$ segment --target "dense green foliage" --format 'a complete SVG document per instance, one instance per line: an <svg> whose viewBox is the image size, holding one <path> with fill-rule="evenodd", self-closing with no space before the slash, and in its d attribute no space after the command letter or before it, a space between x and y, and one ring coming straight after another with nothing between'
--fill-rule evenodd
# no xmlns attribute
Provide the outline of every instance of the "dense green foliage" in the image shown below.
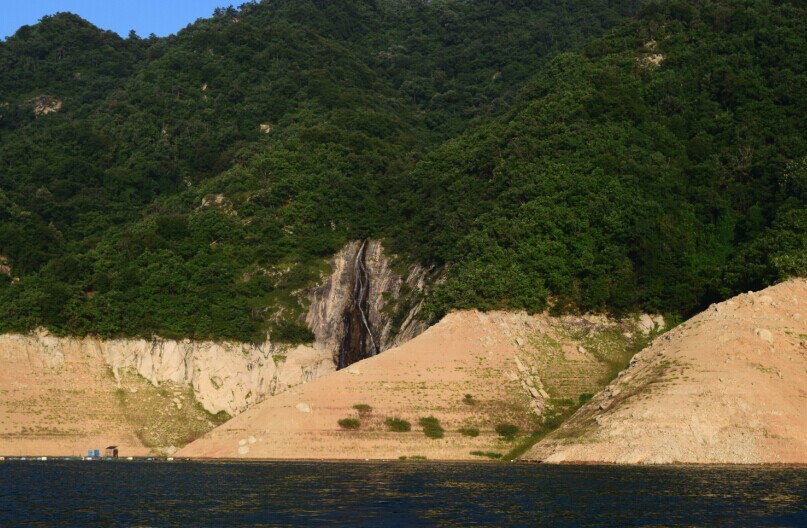
<svg viewBox="0 0 807 528"><path fill-rule="evenodd" d="M415 191L403 208L408 220L396 241L413 253L451 267L447 280L431 301L436 314L454 307L543 309L551 299L556 310L608 310L623 312L639 307L685 315L738 291L760 287L790 275L804 275L807 250L805 155L807 148L807 91L800 88L807 80L807 11L802 4L759 2L680 2L648 5L637 19L602 38L588 42L585 54L565 54L555 59L549 70L525 88L520 106L509 115L448 142L418 165L410 175Z"/></svg>
<svg viewBox="0 0 807 528"><path fill-rule="evenodd" d="M555 24L562 18L572 28L574 1L540 14L536 6L520 21L509 8L489 6L480 11L474 3L362 2L323 3L279 0L220 11L170 39L119 39L69 15L59 15L20 31L0 47L6 70L1 97L15 110L0 117L0 150L4 164L0 180L3 221L0 246L20 281L0 291L0 330L22 330L43 324L58 332L231 338L260 341L268 328L279 341L305 341L312 336L297 318L302 308L293 293L317 280L326 257L352 238L381 235L392 221L388 191L447 130L466 127L475 116L494 114L528 73L544 62L548 52L578 43L605 24L595 17L562 34L537 35L526 49L523 40L535 24ZM481 67L490 68L520 53L522 73L504 75L494 84ZM65 102L61 112L34 118L30 99L44 94ZM406 80L419 79L431 100L407 96ZM470 39L492 48L468 61ZM520 39L500 39L504 29L521 31ZM607 22L619 16L605 5L601 17ZM400 61L387 53L432 59ZM430 102L441 95L445 103ZM259 125L272 127L266 135Z"/></svg>
<svg viewBox="0 0 807 528"><path fill-rule="evenodd" d="M408 261L434 266L440 281L428 298L430 317L458 307L627 311L639 308L685 315L713 301L793 275L807 275L807 6L802 2L755 0L644 2L520 2L388 0L274 0L221 10L167 39L118 38L66 13L49 17L0 44L0 271L0 330L22 331L43 325L58 333L213 338L299 342L311 339L298 293L318 281L327 258L352 238L379 237ZM42 96L64 103L58 112L35 116L32 104Z"/></svg>

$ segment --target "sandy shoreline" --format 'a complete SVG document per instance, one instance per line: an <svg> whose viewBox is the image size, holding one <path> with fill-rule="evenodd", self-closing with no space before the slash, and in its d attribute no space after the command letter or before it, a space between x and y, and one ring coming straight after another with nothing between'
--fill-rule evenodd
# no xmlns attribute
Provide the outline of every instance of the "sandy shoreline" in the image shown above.
<svg viewBox="0 0 807 528"><path fill-rule="evenodd" d="M740 463L736 464L726 463L668 463L664 464L592 462L580 461L547 462L534 460L518 459L508 461L481 459L477 460L421 459L408 459L404 460L391 458L375 459L301 458L181 458L149 457L123 457L116 459L99 458L85 461L82 457L46 457L46 460L40 460L41 456L16 457L5 457L0 454L0 463L37 462L110 462L118 463L143 462L178 464L190 463L195 464L235 464L240 465L289 463L312 464L393 464L439 464L462 465L503 465L514 464L549 467L574 466L620 468L711 468L762 469L772 468L781 469L807 469L807 463L768 463L750 464Z"/></svg>

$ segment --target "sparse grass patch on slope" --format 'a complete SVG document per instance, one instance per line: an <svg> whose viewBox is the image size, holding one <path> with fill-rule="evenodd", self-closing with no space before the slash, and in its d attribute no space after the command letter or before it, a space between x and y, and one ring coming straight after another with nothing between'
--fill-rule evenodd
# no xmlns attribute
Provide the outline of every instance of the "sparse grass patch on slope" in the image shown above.
<svg viewBox="0 0 807 528"><path fill-rule="evenodd" d="M134 428L136 435L144 445L157 452L167 452L171 447L180 448L200 437L215 427L230 419L230 415L223 411L215 415L207 412L195 398L193 390L186 386L166 383L156 387L134 372L121 372L122 388L115 391L123 413Z"/></svg>
<svg viewBox="0 0 807 528"><path fill-rule="evenodd" d="M538 425L529 435L523 438L507 453L503 456L503 460L515 460L523 455L538 442L543 438L556 429L577 410L577 406L573 406L550 412L543 416L543 422Z"/></svg>
<svg viewBox="0 0 807 528"><path fill-rule="evenodd" d="M466 427L459 429L459 431L463 436L471 437L475 437L479 436L480 432L478 428L474 427Z"/></svg>
<svg viewBox="0 0 807 528"><path fill-rule="evenodd" d="M493 452L473 451L469 453L474 456L483 457L492 459L497 460L495 459L500 459L504 456L500 453Z"/></svg>

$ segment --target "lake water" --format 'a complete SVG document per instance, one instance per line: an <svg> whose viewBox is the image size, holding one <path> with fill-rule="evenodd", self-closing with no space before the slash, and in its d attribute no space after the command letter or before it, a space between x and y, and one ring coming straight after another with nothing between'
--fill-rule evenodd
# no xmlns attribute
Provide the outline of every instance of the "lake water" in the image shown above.
<svg viewBox="0 0 807 528"><path fill-rule="evenodd" d="M807 468L547 466L518 464L469 464L424 462L342 463L284 462L270 463L27 462L0 462L0 526L385 526L708 526L807 526Z"/></svg>

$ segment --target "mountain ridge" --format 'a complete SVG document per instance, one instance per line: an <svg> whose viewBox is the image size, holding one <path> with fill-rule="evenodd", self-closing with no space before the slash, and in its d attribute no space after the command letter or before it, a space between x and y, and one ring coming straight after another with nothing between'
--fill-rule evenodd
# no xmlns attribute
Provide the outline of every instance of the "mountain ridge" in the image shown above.
<svg viewBox="0 0 807 528"><path fill-rule="evenodd" d="M0 45L9 72L0 95L0 144L0 257L7 272L0 275L0 331L27 331L40 326L65 335L148 336L261 340L272 334L298 343L310 338L299 293L327 276L327 260L350 240L381 239L405 268L416 263L435 271L422 313L432 322L456 308L629 312L644 309L682 318L732 294L804 273L806 155L802 95L793 88L804 75L803 6L796 2L727 2L666 2L580 8L579 3L502 5L483 2L349 2L338 6L316 2L263 2L220 11L167 39L118 39L60 14L24 30ZM58 52L72 32L95 31L87 53ZM55 71L82 92L73 100L55 89L46 72ZM62 107L36 117L31 97L54 98Z"/></svg>

